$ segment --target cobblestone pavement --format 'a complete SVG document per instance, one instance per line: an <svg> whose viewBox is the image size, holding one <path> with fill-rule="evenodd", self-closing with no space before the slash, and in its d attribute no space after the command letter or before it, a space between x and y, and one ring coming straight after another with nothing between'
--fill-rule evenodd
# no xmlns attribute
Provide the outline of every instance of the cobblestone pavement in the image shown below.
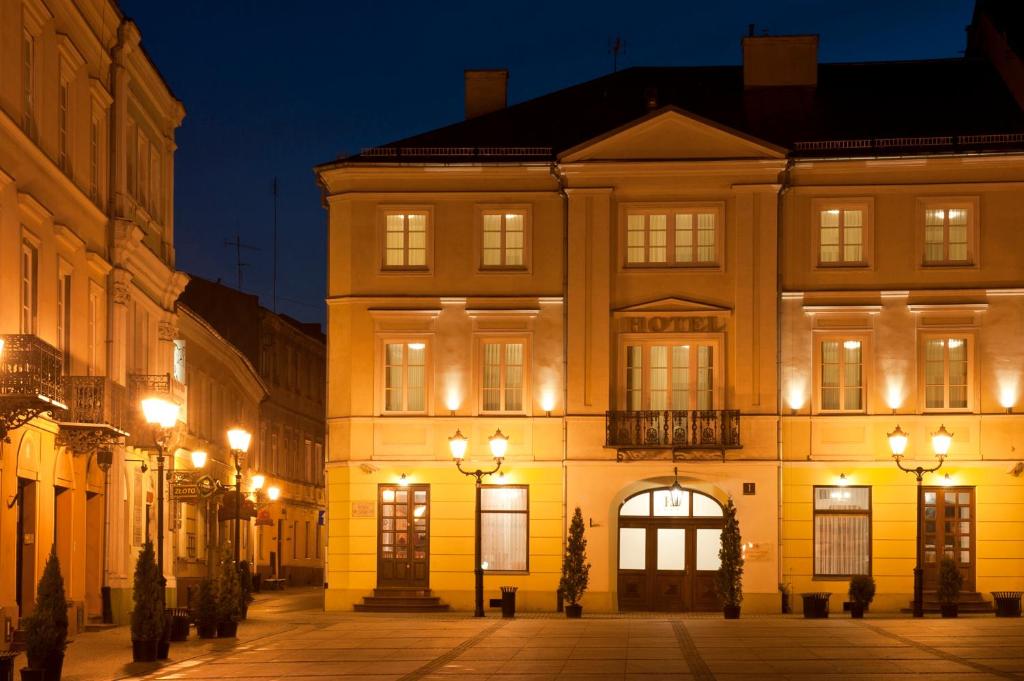
<svg viewBox="0 0 1024 681"><path fill-rule="evenodd" d="M325 614L319 610L320 593L315 589L260 595L235 641L190 641L172 645L170 661L162 665L133 665L127 629L81 635L68 651L64 681L226 679L309 681L451 681L455 679L503 681L704 680L907 680L1024 680L1024 619L998 619L991 616L914 620L905 616L869 616L860 622L838 615L826 620L805 620L797 616L762 616L724 622L719 616L588 616L572 622L559 615L526 615L505 621L493 614L481 621L460 613L428 615Z"/></svg>

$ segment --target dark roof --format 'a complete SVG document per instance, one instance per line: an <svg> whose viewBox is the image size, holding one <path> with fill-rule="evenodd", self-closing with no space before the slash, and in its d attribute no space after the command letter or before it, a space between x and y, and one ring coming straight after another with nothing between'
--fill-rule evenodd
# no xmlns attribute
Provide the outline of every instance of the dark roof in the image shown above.
<svg viewBox="0 0 1024 681"><path fill-rule="evenodd" d="M1024 3L1019 0L977 0L975 7L974 23L978 22L979 17L984 14L988 16L996 30L1004 35L1010 47L1020 58L1024 59Z"/></svg>
<svg viewBox="0 0 1024 681"><path fill-rule="evenodd" d="M344 162L471 162L550 161L561 152L650 114L649 98L656 98L656 107L673 106L787 149L798 155L902 153L929 150L1024 147L1024 115L999 75L985 59L961 58L940 60L829 64L819 64L817 87L776 87L744 89L742 66L680 67L635 67L532 99L496 112L377 147L348 158Z"/></svg>

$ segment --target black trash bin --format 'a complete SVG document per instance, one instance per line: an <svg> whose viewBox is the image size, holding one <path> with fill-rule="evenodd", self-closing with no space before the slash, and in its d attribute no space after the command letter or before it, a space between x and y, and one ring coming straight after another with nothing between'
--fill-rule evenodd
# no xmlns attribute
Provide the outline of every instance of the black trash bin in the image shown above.
<svg viewBox="0 0 1024 681"><path fill-rule="evenodd" d="M803 601L803 617L809 619L828 618L830 592L818 592L814 593L807 593L801 594Z"/></svg>
<svg viewBox="0 0 1024 681"><path fill-rule="evenodd" d="M1021 617L1022 611L1021 601L1022 597L1022 592L992 592L995 601L996 611L995 613L997 617Z"/></svg>
<svg viewBox="0 0 1024 681"><path fill-rule="evenodd" d="M167 611L171 616L171 623L170 640L174 642L188 641L191 617L189 608L183 607L169 608Z"/></svg>
<svg viewBox="0 0 1024 681"><path fill-rule="evenodd" d="M502 595L502 618L514 618L516 605L516 595L517 587L511 586L504 586L500 587Z"/></svg>

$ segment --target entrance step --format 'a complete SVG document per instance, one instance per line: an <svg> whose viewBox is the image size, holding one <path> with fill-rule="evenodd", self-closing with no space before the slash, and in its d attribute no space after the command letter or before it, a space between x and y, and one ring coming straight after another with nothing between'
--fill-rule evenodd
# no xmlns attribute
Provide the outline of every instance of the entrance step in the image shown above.
<svg viewBox="0 0 1024 681"><path fill-rule="evenodd" d="M449 605L441 602L439 597L431 595L430 589L399 588L376 588L372 596L363 596L363 604L354 604L354 611L359 612L444 612L449 610Z"/></svg>
<svg viewBox="0 0 1024 681"><path fill-rule="evenodd" d="M963 614L978 613L993 613L994 609L990 600L985 599L980 592L960 592L958 600L958 611ZM923 595L923 607L925 613L937 613L941 612L940 603L935 591L925 591ZM901 612L908 613L912 612L913 600Z"/></svg>
<svg viewBox="0 0 1024 681"><path fill-rule="evenodd" d="M117 627L118 625L111 623L103 623L101 615L90 615L84 627L84 632L95 632L108 630Z"/></svg>

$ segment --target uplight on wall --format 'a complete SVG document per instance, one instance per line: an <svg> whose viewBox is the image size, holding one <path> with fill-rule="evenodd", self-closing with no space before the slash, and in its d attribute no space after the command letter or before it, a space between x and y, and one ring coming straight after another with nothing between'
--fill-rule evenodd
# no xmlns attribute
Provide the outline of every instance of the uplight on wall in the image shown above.
<svg viewBox="0 0 1024 681"><path fill-rule="evenodd" d="M452 415L454 415L461 405L461 395L457 387L449 387L446 392L445 401L446 406Z"/></svg>
<svg viewBox="0 0 1024 681"><path fill-rule="evenodd" d="M786 401L790 409L795 412L801 409L804 405L806 401L806 392L802 383L792 382L787 391Z"/></svg>
<svg viewBox="0 0 1024 681"><path fill-rule="evenodd" d="M545 389L542 394L541 399L541 407L545 412L547 416L551 416L551 413L554 409L555 405L555 397L553 389Z"/></svg>
<svg viewBox="0 0 1024 681"><path fill-rule="evenodd" d="M1006 382L1001 381L999 392L999 404L1005 409L1006 413L1011 413L1016 403L1018 396L1018 391L1016 383Z"/></svg>
<svg viewBox="0 0 1024 681"><path fill-rule="evenodd" d="M894 413L903 404L903 393L902 386L898 383L894 381L890 381L887 386L886 393L886 404Z"/></svg>

